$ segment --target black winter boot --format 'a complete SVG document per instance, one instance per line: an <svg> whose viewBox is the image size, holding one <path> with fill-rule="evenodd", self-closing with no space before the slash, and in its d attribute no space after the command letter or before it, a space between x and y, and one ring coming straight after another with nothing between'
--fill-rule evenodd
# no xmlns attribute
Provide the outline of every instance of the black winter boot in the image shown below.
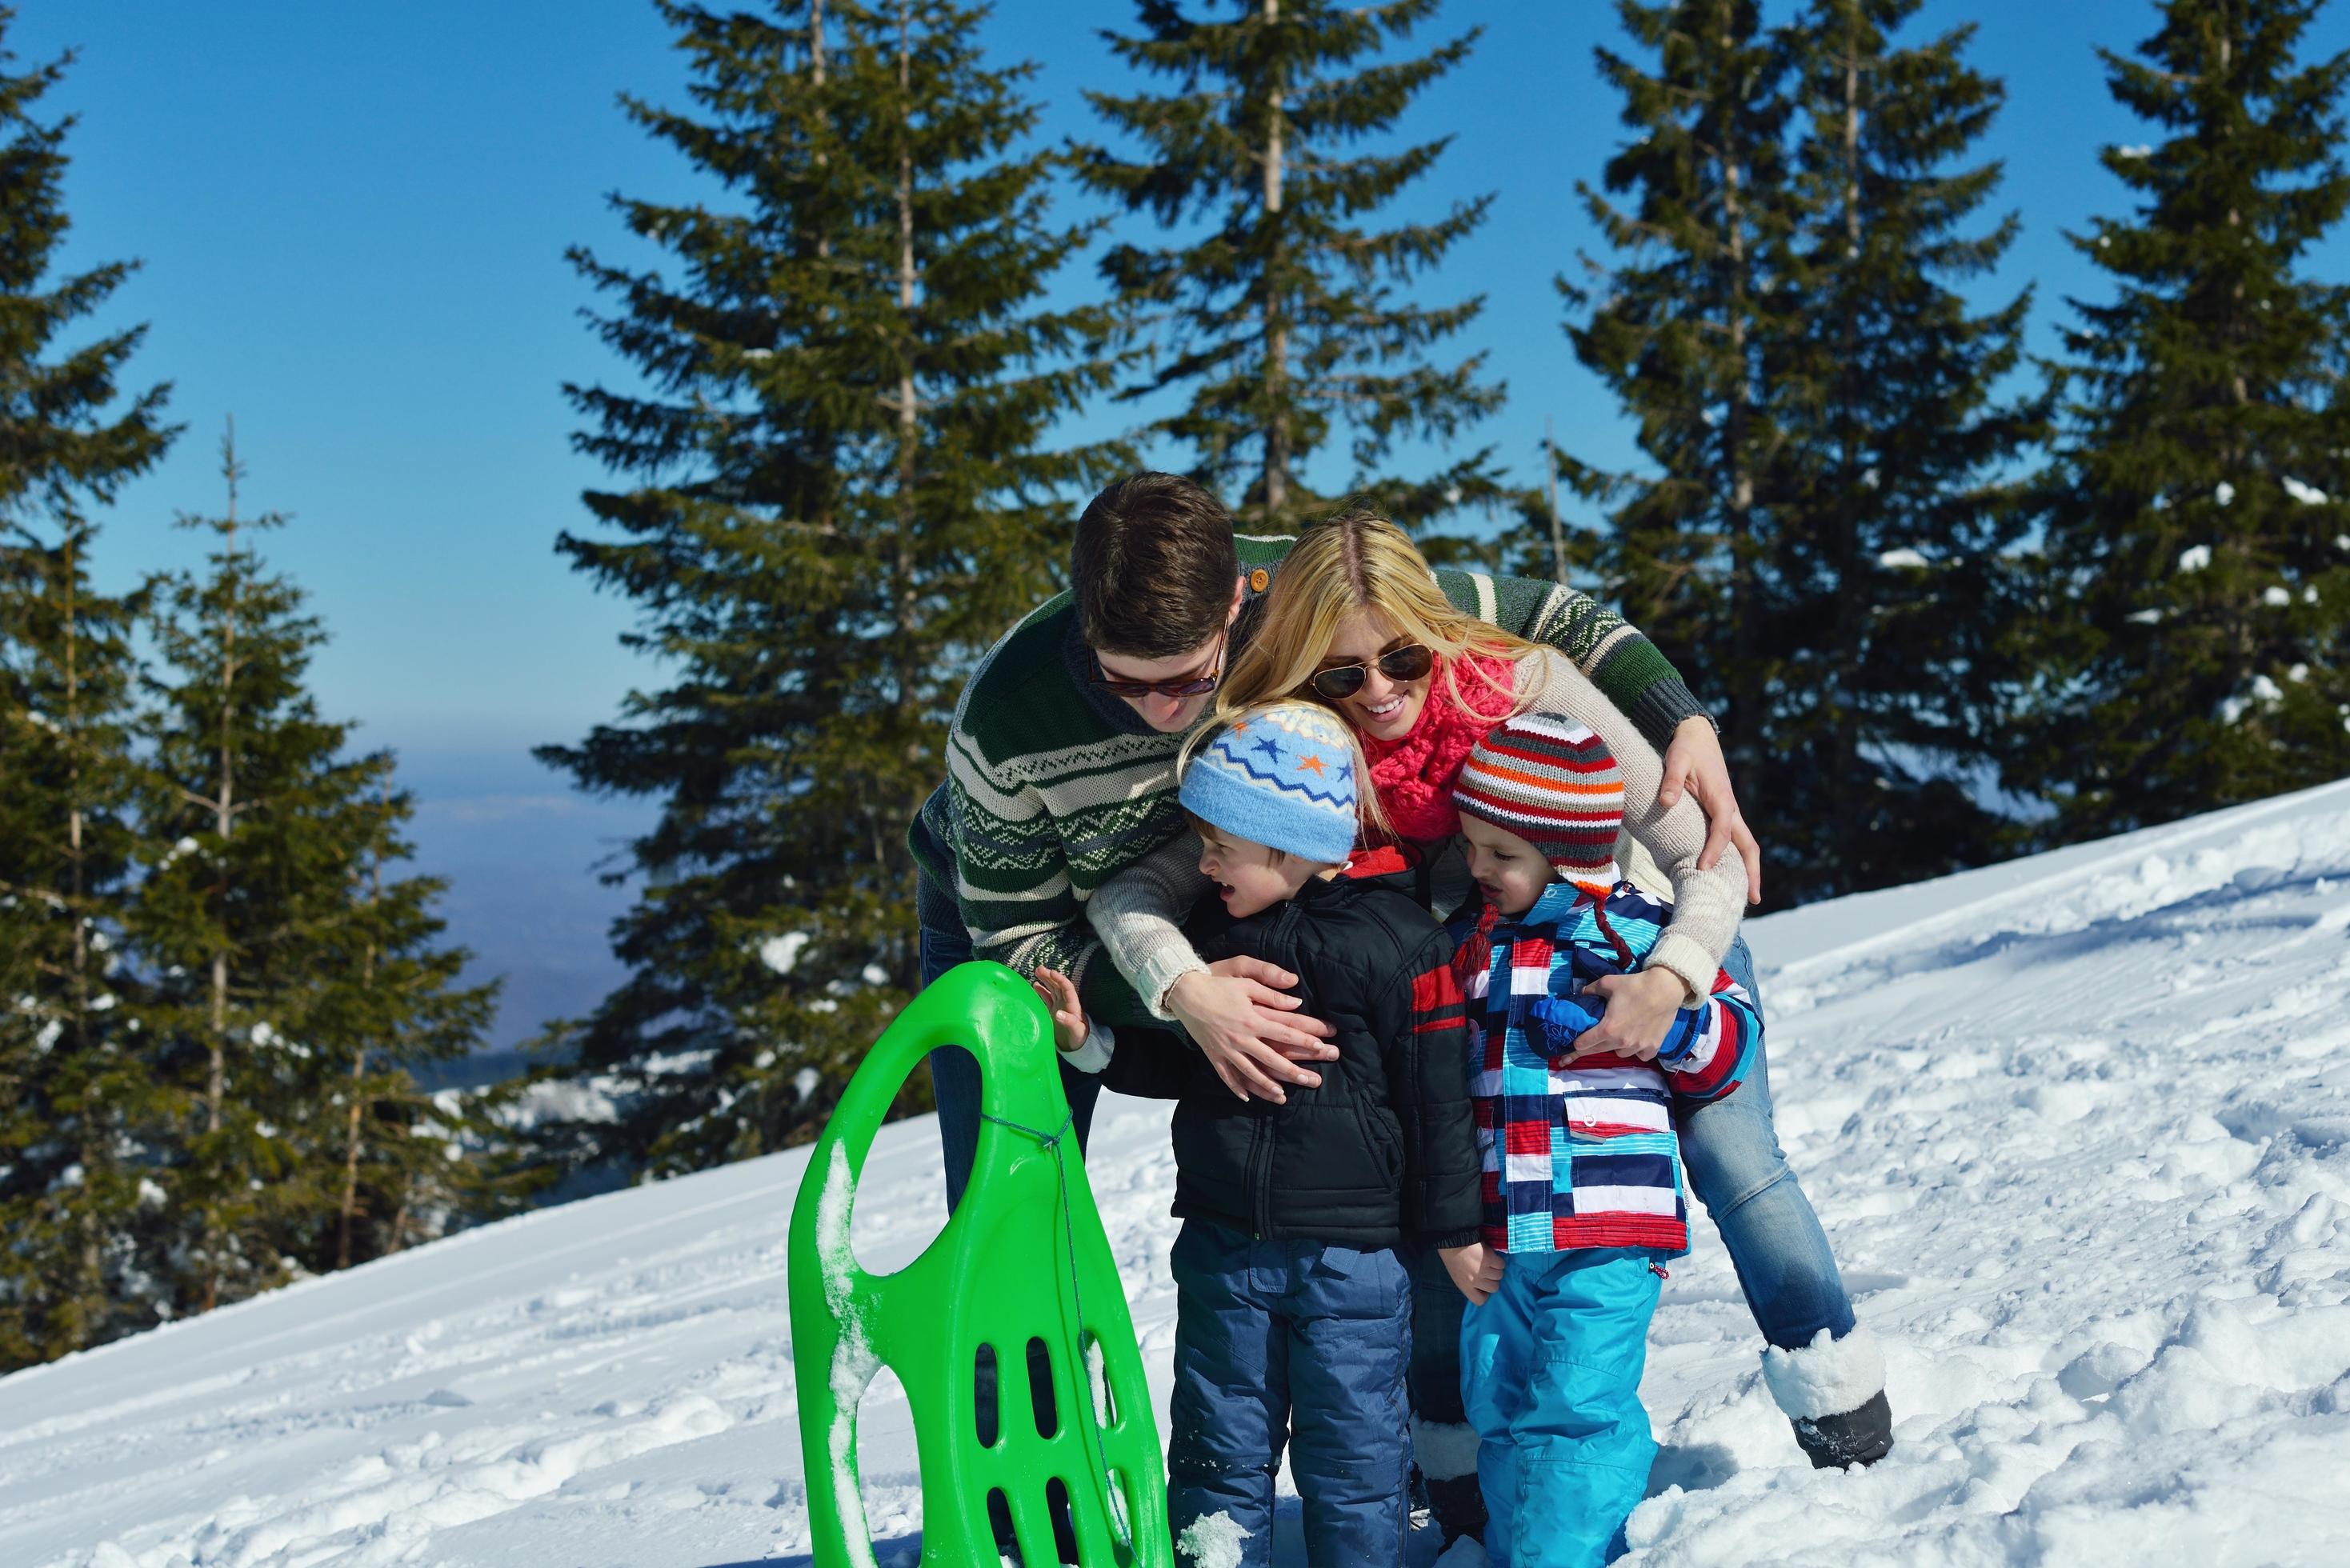
<svg viewBox="0 0 2350 1568"><path fill-rule="evenodd" d="M1774 1346L1764 1351L1762 1369L1775 1403L1791 1420L1798 1444L1815 1468L1840 1469L1855 1463L1870 1466L1886 1456L1893 1442L1881 1348L1866 1328L1856 1325L1840 1340L1823 1328L1808 1345L1791 1350Z"/></svg>
<svg viewBox="0 0 2350 1568"><path fill-rule="evenodd" d="M1793 1418L1795 1438L1815 1469L1843 1469L1854 1464L1871 1466L1889 1453L1893 1441L1889 1403L1881 1390L1856 1410L1813 1419Z"/></svg>
<svg viewBox="0 0 2350 1568"><path fill-rule="evenodd" d="M1463 1534L1482 1540L1488 1518L1476 1475L1472 1474L1446 1480L1430 1480L1426 1483L1433 1520L1441 1530L1443 1545L1449 1546Z"/></svg>

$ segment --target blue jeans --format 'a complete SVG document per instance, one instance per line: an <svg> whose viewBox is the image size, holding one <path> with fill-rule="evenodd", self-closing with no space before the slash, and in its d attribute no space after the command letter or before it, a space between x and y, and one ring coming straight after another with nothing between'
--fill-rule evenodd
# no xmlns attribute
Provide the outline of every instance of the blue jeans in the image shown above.
<svg viewBox="0 0 2350 1568"><path fill-rule="evenodd" d="M1185 1221L1170 1259L1179 1294L1168 1459L1169 1522L1179 1538L1196 1521L1222 1512L1245 1533L1238 1561L1243 1568L1262 1568L1271 1561L1274 1479L1284 1446L1303 1507L1306 1557L1314 1568L1381 1568L1405 1561L1408 1523L1405 1492L1408 1448L1404 1368L1410 1313L1409 1280L1396 1253L1293 1239L1262 1240L1196 1217Z"/></svg>
<svg viewBox="0 0 2350 1568"><path fill-rule="evenodd" d="M1638 1391L1659 1281L1648 1249L1618 1248L1508 1255L1500 1285L1483 1305L1466 1307L1458 1345L1466 1408L1479 1437L1478 1470L1488 1514L1482 1544L1493 1568L1596 1568L1613 1555L1628 1515L1642 1499L1657 1449Z"/></svg>
<svg viewBox="0 0 2350 1568"><path fill-rule="evenodd" d="M958 1206L972 1175L981 1113L981 1078L975 1057L964 1050L941 1047L928 1055L941 1137L947 1200L950 1212ZM917 883L920 980L925 988L951 968L973 959L973 944L952 898L922 874ZM1100 1085L1099 1077L1060 1065L1061 1081L1073 1117L1072 1129L1081 1156L1084 1151Z"/></svg>
<svg viewBox="0 0 2350 1568"><path fill-rule="evenodd" d="M1758 1325L1769 1343L1785 1350L1806 1347L1823 1327L1838 1339L1853 1331L1856 1316L1823 1229L1780 1147L1773 1122L1771 1090L1764 1051L1758 1047L1751 1074L1730 1096L1683 1113L1677 1120L1682 1161L1690 1188L1707 1210L1727 1250ZM1751 953L1742 934L1730 949L1723 966L1761 1004Z"/></svg>

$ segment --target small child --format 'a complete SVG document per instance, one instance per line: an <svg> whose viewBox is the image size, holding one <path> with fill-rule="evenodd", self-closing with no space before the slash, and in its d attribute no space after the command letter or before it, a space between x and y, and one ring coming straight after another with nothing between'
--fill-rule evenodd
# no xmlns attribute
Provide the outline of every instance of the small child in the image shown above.
<svg viewBox="0 0 2350 1568"><path fill-rule="evenodd" d="M1409 1279L1394 1249L1408 1237L1451 1256L1476 1242L1480 1215L1476 1137L1468 1095L1469 1033L1445 930L1412 897L1408 878L1341 876L1357 837L1359 763L1351 731L1319 705L1287 701L1253 707L1191 749L1179 795L1201 838L1201 871L1215 884L1185 927L1202 958L1250 955L1295 973L1304 1007L1336 1029L1317 1087L1290 1087L1280 1103L1238 1096L1188 1041L1157 1032L1091 1030L1068 977L1038 971L1061 1048L1118 1092L1179 1100L1171 1126L1178 1178L1172 1212L1184 1221L1170 1259L1179 1295L1169 1469L1170 1525L1192 1555L1240 1535L1240 1564L1270 1563L1274 1480L1285 1444L1302 1502L1307 1560L1325 1568L1398 1564L1406 1560Z"/></svg>
<svg viewBox="0 0 2350 1568"><path fill-rule="evenodd" d="M1481 1042L1471 1075L1483 1171L1483 1250L1448 1263L1471 1299L1459 1338L1463 1405L1480 1439L1478 1470L1489 1518L1483 1545L1495 1568L1539 1568L1605 1563L1643 1492L1656 1449L1638 1392L1664 1259L1687 1251L1687 1212L1672 1116L1675 1104L1715 1100L1733 1091L1762 1024L1741 986L1719 974L1711 995L1684 1005L1653 1064L1609 1054L1576 1057L1574 1043L1606 1010L1591 983L1636 970L1669 919L1669 909L1621 880L1612 853L1624 807L1623 778L1604 742L1574 720L1534 712L1503 722L1472 751L1453 789L1481 900L1455 918L1456 967Z"/></svg>

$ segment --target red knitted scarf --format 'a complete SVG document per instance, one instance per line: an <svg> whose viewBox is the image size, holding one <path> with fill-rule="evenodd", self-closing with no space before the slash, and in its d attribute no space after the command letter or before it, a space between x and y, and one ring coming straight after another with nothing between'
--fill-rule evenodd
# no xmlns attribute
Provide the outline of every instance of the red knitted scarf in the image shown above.
<svg viewBox="0 0 2350 1568"><path fill-rule="evenodd" d="M1457 832L1460 819L1451 801L1451 789L1471 751L1511 710L1514 664L1506 659L1471 657L1461 659L1457 685L1469 711L1453 701L1447 663L1440 661L1432 672L1430 689L1412 729L1396 741L1384 741L1357 731L1378 799L1397 837L1422 846Z"/></svg>

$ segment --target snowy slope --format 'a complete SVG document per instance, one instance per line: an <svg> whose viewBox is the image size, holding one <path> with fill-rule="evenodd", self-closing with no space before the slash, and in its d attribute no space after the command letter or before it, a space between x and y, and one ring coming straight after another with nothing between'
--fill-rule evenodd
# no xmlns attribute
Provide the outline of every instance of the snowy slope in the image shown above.
<svg viewBox="0 0 2350 1568"><path fill-rule="evenodd" d="M1631 1531L1636 1563L2310 1563L2350 1561L2350 782L2175 826L1757 922L1782 1134L1887 1351L1900 1448L1873 1472L1824 1475L1806 1469L1760 1386L1752 1322L1709 1228L1667 1284L1646 1390L1665 1453ZM0 1564L633 1564L691 1568L806 1558L806 1528L784 1291L785 1223L805 1157L795 1153L539 1213L0 1381ZM1112 1098L1098 1119L1090 1171L1161 1398L1173 1324L1163 1108ZM884 1132L854 1220L859 1255L879 1269L910 1259L941 1223L935 1130L926 1119ZM885 1565L919 1542L919 1492L904 1404L885 1375L864 1407L868 1505Z"/></svg>

